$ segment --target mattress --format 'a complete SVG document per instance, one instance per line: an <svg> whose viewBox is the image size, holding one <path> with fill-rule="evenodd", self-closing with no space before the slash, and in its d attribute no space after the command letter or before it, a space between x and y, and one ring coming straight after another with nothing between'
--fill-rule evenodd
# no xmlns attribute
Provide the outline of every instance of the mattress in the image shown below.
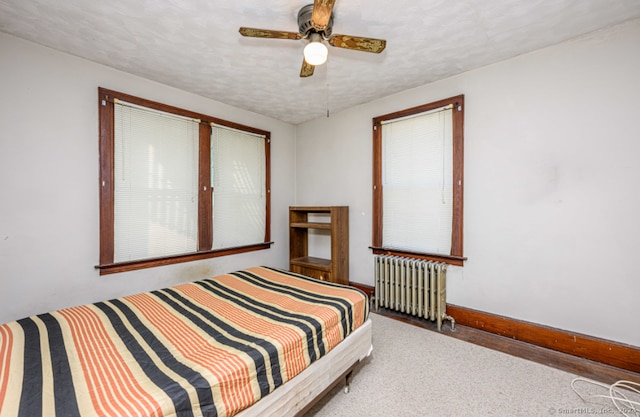
<svg viewBox="0 0 640 417"><path fill-rule="evenodd" d="M296 376L331 351L366 321L369 313L366 295L357 289L329 283L267 267L256 267L207 279L160 290L62 310L30 317L0 326L0 416L206 416L232 416L249 407Z"/></svg>
<svg viewBox="0 0 640 417"><path fill-rule="evenodd" d="M369 318L363 325L359 327L347 338L332 350L328 354L312 364L293 379L279 388L250 407L240 412L236 417L299 417L307 411L334 386L346 380L346 376L364 359L371 355L372 349L372 322Z"/></svg>

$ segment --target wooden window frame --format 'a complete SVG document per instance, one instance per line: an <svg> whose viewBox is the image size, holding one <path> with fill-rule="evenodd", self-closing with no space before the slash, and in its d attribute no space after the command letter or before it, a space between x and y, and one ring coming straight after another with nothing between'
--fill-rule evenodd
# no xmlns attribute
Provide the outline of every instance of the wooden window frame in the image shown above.
<svg viewBox="0 0 640 417"><path fill-rule="evenodd" d="M271 247L270 224L271 213L270 190L270 132L145 99L99 87L98 91L99 103L99 143L100 165L99 172L100 206L100 252L99 263L96 267L102 275L204 259L266 249ZM196 252L123 262L114 262L114 112L114 99L156 110L200 120L199 130L198 181L198 243ZM265 136L266 214L264 242L231 248L210 249L213 241L212 192L210 176L210 151L211 123L263 136Z"/></svg>
<svg viewBox="0 0 640 417"><path fill-rule="evenodd" d="M454 265L462 266L466 259L463 255L463 204L464 172L464 94L453 97L391 113L373 118L373 206L372 215L373 219L372 238L372 244L371 248L374 254L380 254L402 256L448 263ZM451 250L450 254L442 254L426 253L383 247L383 198L382 175L382 122L414 115L443 107L453 105L452 119L453 129L453 196Z"/></svg>

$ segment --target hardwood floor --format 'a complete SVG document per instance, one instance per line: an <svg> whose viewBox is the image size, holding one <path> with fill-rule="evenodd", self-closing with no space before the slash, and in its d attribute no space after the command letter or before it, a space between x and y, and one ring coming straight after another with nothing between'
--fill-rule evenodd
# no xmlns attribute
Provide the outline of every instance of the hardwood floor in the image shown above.
<svg viewBox="0 0 640 417"><path fill-rule="evenodd" d="M570 355L494 334L457 324L454 331L451 330L450 322L443 323L441 334L498 351L545 365L584 377L608 384L621 380L625 380L640 383L640 373L633 372ZM438 332L436 324L430 321L383 308L373 312L377 314L430 330Z"/></svg>

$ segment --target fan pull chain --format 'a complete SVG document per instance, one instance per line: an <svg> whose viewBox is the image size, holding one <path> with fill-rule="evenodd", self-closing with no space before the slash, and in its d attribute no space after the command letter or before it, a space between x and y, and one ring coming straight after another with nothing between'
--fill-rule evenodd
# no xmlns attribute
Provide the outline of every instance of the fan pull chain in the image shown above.
<svg viewBox="0 0 640 417"><path fill-rule="evenodd" d="M327 60L326 67L326 117L328 118L330 117L329 100L329 63Z"/></svg>

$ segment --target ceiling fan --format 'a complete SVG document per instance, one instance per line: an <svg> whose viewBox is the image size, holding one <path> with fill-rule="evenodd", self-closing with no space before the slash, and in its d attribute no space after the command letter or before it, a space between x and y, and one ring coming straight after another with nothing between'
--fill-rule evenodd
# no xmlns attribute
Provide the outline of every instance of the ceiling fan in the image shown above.
<svg viewBox="0 0 640 417"><path fill-rule="evenodd" d="M240 34L247 37L299 40L304 38L309 41L304 50L304 57L301 70L300 77L308 77L313 75L315 66L323 64L326 60L328 52L327 48L323 41L335 47L374 53L381 53L386 47L386 40L343 35L332 35L333 15L332 11L336 0L314 0L314 3L302 7L298 13L298 20L299 32L291 32L243 27L239 29Z"/></svg>

